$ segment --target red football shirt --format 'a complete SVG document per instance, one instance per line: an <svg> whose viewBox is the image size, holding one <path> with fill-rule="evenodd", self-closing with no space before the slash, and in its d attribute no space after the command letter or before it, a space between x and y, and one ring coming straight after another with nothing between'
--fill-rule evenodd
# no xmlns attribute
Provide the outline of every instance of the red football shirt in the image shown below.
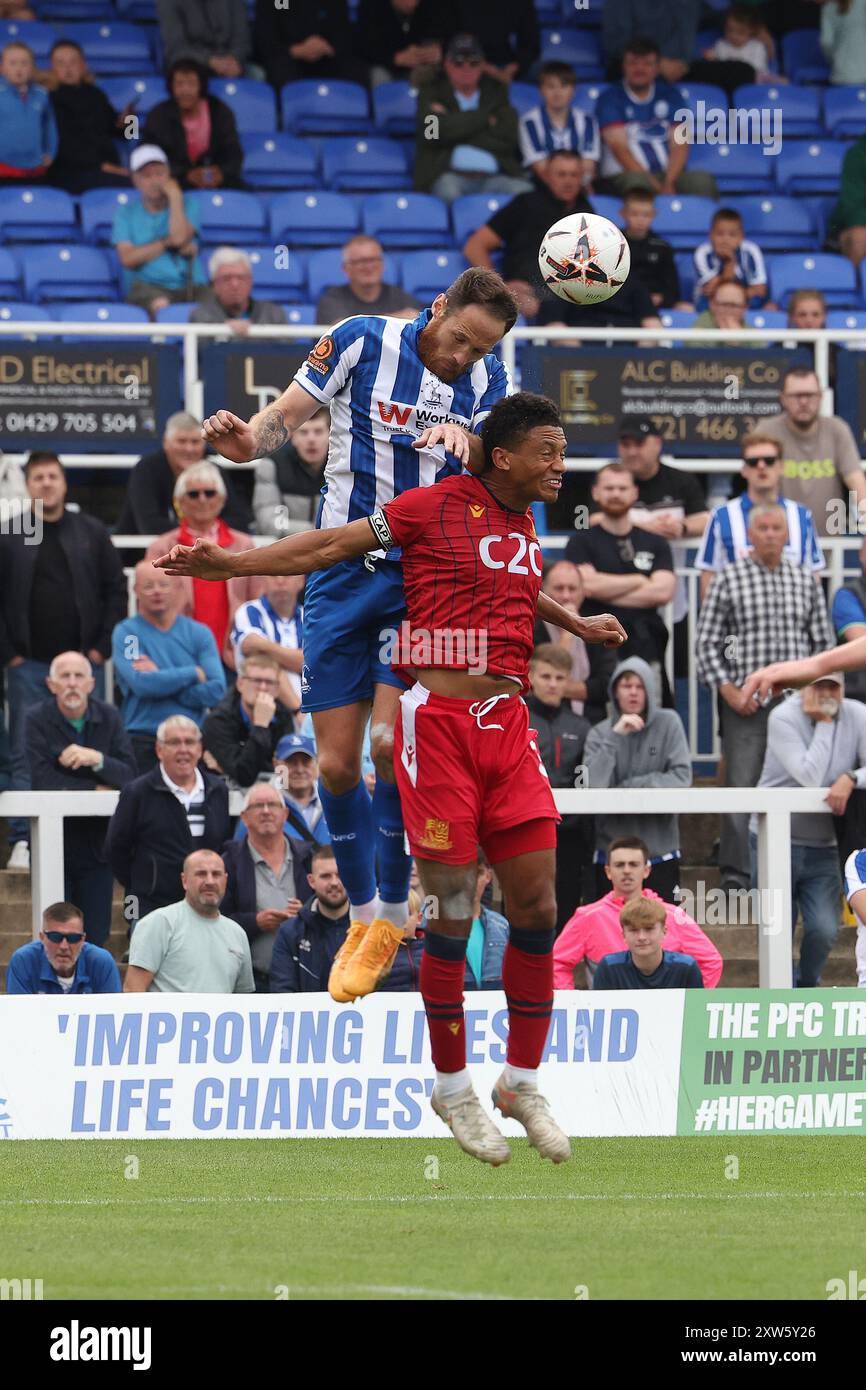
<svg viewBox="0 0 866 1390"><path fill-rule="evenodd" d="M542 558L531 509L521 514L502 505L479 478L464 474L427 487L410 489L391 501L370 519L377 538L384 547L401 546L408 619L390 658L396 667L465 669L475 673L511 676L525 689L542 573Z"/></svg>

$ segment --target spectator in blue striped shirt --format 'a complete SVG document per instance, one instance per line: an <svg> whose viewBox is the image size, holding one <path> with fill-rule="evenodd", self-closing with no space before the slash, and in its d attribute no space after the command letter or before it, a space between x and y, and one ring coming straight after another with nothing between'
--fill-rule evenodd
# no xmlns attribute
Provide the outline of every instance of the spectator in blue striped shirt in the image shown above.
<svg viewBox="0 0 866 1390"><path fill-rule="evenodd" d="M574 104L576 76L569 63L550 61L541 66L538 81L541 103L520 117L519 132L520 151L525 168L547 183L548 157L556 150L569 150L579 154L583 161L583 188L591 188L600 156L600 136L595 118Z"/></svg>
<svg viewBox="0 0 866 1390"><path fill-rule="evenodd" d="M786 510L787 538L783 553L793 562L817 574L826 567L812 514L806 506L780 496L780 484L784 468L780 445L768 435L754 433L745 436L742 442L742 475L746 483L746 491L714 510L707 523L695 563L701 572L701 598L705 594L714 574L750 552L749 515L754 505L778 504Z"/></svg>
<svg viewBox="0 0 866 1390"><path fill-rule="evenodd" d="M291 708L297 707L301 697L301 675L303 668L303 610L301 598L305 577L281 575L267 577L261 596L239 606L235 613L231 639L237 669L241 669L243 657L267 655L276 661L280 669L278 699Z"/></svg>
<svg viewBox="0 0 866 1390"><path fill-rule="evenodd" d="M764 303L768 294L767 277L763 255L757 244L745 239L742 218L736 210L722 207L714 215L711 222L708 240L697 247L694 254L694 263L696 275L696 303L702 309L721 283L737 280L748 288L750 306L755 307Z"/></svg>

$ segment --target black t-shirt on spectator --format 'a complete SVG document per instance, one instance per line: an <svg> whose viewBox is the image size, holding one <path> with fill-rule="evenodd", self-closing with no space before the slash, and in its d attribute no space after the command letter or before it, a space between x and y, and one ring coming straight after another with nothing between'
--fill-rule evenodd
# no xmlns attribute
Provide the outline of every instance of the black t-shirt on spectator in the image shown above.
<svg viewBox="0 0 866 1390"><path fill-rule="evenodd" d="M61 523L43 520L43 534L34 570L30 599L30 613L31 659L42 662L50 662L61 652L80 649L81 629L72 576L66 555L61 544L59 530Z"/></svg>
<svg viewBox="0 0 866 1390"><path fill-rule="evenodd" d="M626 237L630 249L631 263L630 275L636 277L644 286L650 295L662 294L661 307L670 308L680 299L680 285L672 245L662 238L650 233L646 237L634 240Z"/></svg>
<svg viewBox="0 0 866 1390"><path fill-rule="evenodd" d="M564 558L576 564L589 563L600 573L612 575L630 575L648 577L660 571L672 571L674 567L671 549L666 539L635 526L623 536L612 535L601 525L595 525L574 533L567 543ZM587 598L581 607L581 614L587 617L609 612L618 618L628 634L628 640L618 652L620 658L639 656L650 662L662 662L667 641L667 630L658 609L627 607L612 601Z"/></svg>
<svg viewBox="0 0 866 1390"><path fill-rule="evenodd" d="M706 511L706 503L699 477L660 462L658 470L652 478L645 480L635 479L639 494L638 507L653 512L659 512L681 508L685 517ZM600 509L594 501L590 506L590 512L596 512Z"/></svg>
<svg viewBox="0 0 866 1390"><path fill-rule="evenodd" d="M408 47L437 39L444 44L448 36L458 31L453 0L421 0L416 9L410 13L401 13L396 10L391 0L360 0L356 23L356 49L360 57L372 66L394 67L394 56ZM410 70L404 67L395 70L400 76L408 79Z"/></svg>
<svg viewBox="0 0 866 1390"><path fill-rule="evenodd" d="M515 279L523 280L537 287L543 287L538 261L539 249L544 235L555 222L568 215L593 212L592 205L586 197L581 195L572 203L565 203L554 197L550 189L540 188L517 196L491 216L487 224L503 241L503 276L506 280Z"/></svg>
<svg viewBox="0 0 866 1390"><path fill-rule="evenodd" d="M634 276L630 275L625 283L614 295L604 302L587 306L576 305L553 296L542 303L537 319L538 324L562 323L575 329L609 327L621 328L630 327L639 327L645 318L656 316L657 312L644 285Z"/></svg>
<svg viewBox="0 0 866 1390"><path fill-rule="evenodd" d="M83 83L78 85L62 84L50 95L58 131L58 153L50 171L53 178L88 170L99 170L102 163L120 163L115 141L121 135L116 126L116 113L104 91L97 84Z"/></svg>

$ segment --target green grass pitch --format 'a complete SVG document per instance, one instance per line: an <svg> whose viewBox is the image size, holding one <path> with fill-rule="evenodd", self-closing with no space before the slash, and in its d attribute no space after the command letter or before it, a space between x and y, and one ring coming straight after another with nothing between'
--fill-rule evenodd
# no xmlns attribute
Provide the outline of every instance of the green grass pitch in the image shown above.
<svg viewBox="0 0 866 1390"><path fill-rule="evenodd" d="M0 1144L0 1222L4 1278L42 1278L45 1299L510 1299L826 1299L826 1282L863 1266L866 1230L863 1140L858 1137L574 1139L572 1162L555 1169L518 1141L509 1166L493 1170L465 1156L451 1140L279 1140L17 1141Z"/></svg>

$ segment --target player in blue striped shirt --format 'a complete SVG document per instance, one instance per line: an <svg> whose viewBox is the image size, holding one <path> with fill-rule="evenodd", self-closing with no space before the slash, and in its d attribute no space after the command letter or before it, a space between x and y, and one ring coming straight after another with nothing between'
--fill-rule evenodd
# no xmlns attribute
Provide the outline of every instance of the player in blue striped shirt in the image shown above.
<svg viewBox="0 0 866 1390"><path fill-rule="evenodd" d="M529 110L520 118L519 131L520 150L524 166L540 178L545 179L548 158L556 150L568 150L579 154L583 160L583 186L591 187L600 155L600 138L595 117L573 104L576 84L575 72L566 62L551 61L542 65L539 75L540 105Z"/></svg>
<svg viewBox="0 0 866 1390"><path fill-rule="evenodd" d="M751 549L748 537L748 519L752 508L759 504L777 503L785 509L788 532L784 552L792 562L817 573L826 567L813 518L808 508L780 495L779 489L784 467L779 441L757 432L745 436L742 441L742 474L746 482L746 492L715 509L708 520L694 566L701 571L701 596L705 594L713 575L740 558Z"/></svg>
<svg viewBox="0 0 866 1390"><path fill-rule="evenodd" d="M694 263L696 278L695 298L697 307L704 308L718 286L725 281L737 280L746 287L750 307L760 306L766 300L768 291L767 276L763 255L757 244L745 239L742 218L736 210L722 207L714 215L711 222L709 240L699 245L694 252Z"/></svg>

